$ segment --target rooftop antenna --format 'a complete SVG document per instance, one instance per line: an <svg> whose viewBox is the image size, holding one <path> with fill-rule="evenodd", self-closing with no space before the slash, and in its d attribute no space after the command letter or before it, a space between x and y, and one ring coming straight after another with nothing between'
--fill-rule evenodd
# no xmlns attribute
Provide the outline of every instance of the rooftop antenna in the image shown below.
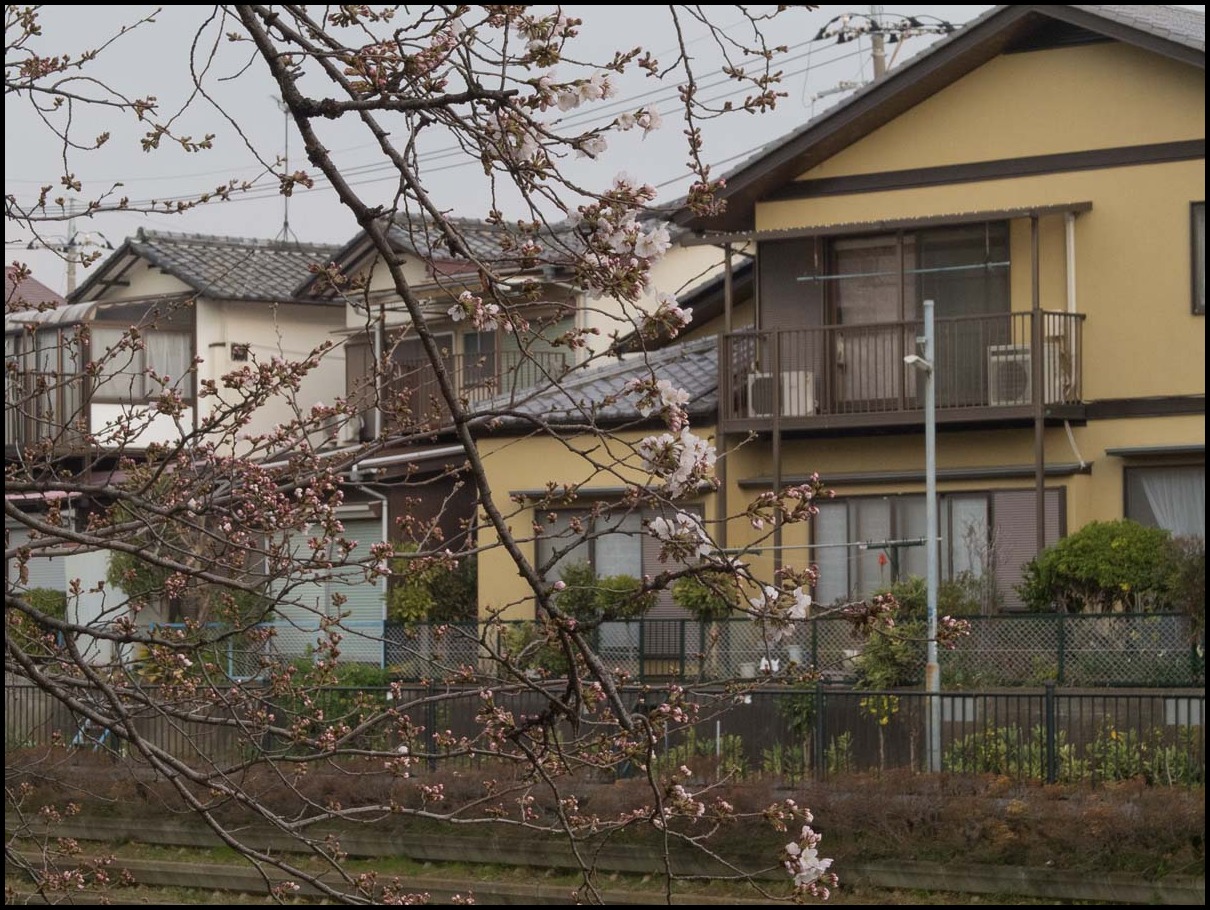
<svg viewBox="0 0 1210 910"><path fill-rule="evenodd" d="M284 151L284 171L289 174L289 146L290 124L289 107L282 98L275 96L270 96L283 115ZM289 223L289 202L291 197L287 194L283 194L283 225L275 239L287 242L292 239L296 243L301 242L298 237L291 229Z"/></svg>

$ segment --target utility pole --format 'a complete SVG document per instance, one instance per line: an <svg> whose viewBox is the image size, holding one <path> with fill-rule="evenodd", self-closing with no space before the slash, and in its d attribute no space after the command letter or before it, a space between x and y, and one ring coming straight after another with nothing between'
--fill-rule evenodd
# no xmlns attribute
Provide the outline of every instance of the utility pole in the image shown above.
<svg viewBox="0 0 1210 910"><path fill-rule="evenodd" d="M884 36L881 30L880 19L883 9L881 5L870 5L872 57L873 63L873 77L875 81L886 73L886 65Z"/></svg>
<svg viewBox="0 0 1210 910"><path fill-rule="evenodd" d="M31 250L38 249L52 251L62 255L66 262L66 295L70 296L75 289L77 282L77 269L83 249L103 249L112 250L114 246L99 232L77 232L76 227L76 208L74 199L69 199L66 204L67 222L67 232L65 236L43 240L31 241L26 248Z"/></svg>

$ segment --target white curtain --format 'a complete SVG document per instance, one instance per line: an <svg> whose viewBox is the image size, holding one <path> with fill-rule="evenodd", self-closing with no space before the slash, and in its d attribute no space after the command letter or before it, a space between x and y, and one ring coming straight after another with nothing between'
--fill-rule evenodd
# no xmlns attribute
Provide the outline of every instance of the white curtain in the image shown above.
<svg viewBox="0 0 1210 910"><path fill-rule="evenodd" d="M1158 524L1178 536L1194 536L1205 537L1205 476L1204 467L1141 470L1139 477L1144 494Z"/></svg>
<svg viewBox="0 0 1210 910"><path fill-rule="evenodd" d="M177 388L188 397L190 393L187 375L189 368L189 353L188 348L189 336L177 333L161 332L147 332L144 337L149 368L162 377L166 375L170 378L167 386ZM155 393L159 388L158 384L149 384L148 389L149 393Z"/></svg>

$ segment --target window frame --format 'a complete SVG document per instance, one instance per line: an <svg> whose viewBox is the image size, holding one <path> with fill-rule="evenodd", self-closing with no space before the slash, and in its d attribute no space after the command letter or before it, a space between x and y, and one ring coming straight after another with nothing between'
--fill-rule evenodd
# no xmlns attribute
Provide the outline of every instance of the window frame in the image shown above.
<svg viewBox="0 0 1210 910"><path fill-rule="evenodd" d="M1135 501L1132 495L1132 477L1147 471L1181 469L1195 469L1200 468L1205 473L1205 460L1180 459L1156 463L1138 462L1124 465L1122 471L1122 515L1124 519L1135 521L1150 527L1164 527L1159 524L1151 524L1140 522L1138 518L1131 516L1131 504Z"/></svg>

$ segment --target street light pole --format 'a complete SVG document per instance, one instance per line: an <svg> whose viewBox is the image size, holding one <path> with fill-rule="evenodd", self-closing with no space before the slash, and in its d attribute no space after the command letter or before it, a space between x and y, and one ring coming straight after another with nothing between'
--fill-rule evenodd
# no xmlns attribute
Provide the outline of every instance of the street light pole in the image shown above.
<svg viewBox="0 0 1210 910"><path fill-rule="evenodd" d="M925 675L930 711L929 770L935 773L941 770L941 727L940 676L937 647L938 618L937 611L939 567L938 562L939 539L937 489L935 392L936 382L934 300L927 300L923 302L924 318L925 358L930 366L926 376L925 403L926 488L926 520L927 554L926 569L928 634L926 671Z"/></svg>
<svg viewBox="0 0 1210 910"><path fill-rule="evenodd" d="M941 771L941 724L940 675L937 647L937 608L939 572L938 557L939 526L936 482L935 345L934 300L925 300L923 304L924 334L916 340L923 345L923 357L909 354L904 361L924 373L925 393L926 504L926 576L927 618L927 661L925 671L925 685L929 705L928 742L927 754L929 772Z"/></svg>

